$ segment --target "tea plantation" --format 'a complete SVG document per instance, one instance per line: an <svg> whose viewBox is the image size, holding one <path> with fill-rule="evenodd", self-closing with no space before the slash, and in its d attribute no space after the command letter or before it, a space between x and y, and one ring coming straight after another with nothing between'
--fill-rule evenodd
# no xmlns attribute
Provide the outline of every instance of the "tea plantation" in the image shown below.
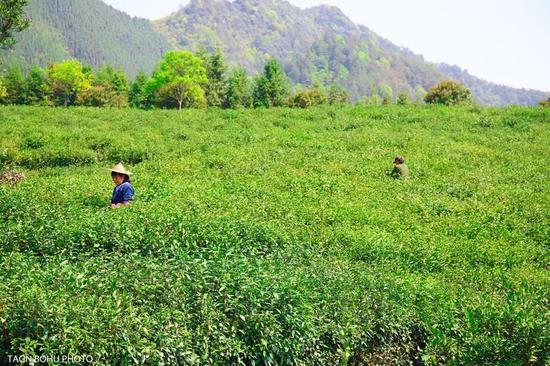
<svg viewBox="0 0 550 366"><path fill-rule="evenodd" d="M0 183L0 363L6 363L10 355L91 355L94 365L526 365L550 364L550 109L534 108L485 109L476 107L326 107L312 109L147 111L115 109L0 107L0 170L24 173L23 181ZM121 161L134 173L135 201L129 208L107 209L113 185L107 168ZM386 175L396 154L405 156L413 177L398 181Z"/></svg>

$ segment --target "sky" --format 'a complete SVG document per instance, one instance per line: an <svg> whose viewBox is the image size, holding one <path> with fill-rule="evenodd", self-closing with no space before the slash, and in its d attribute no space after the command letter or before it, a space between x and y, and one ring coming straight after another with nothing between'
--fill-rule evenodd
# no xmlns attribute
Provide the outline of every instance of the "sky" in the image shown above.
<svg viewBox="0 0 550 366"><path fill-rule="evenodd" d="M492 82L517 87L537 89L550 92L550 0L354 0L288 0L299 7L308 7L320 4L330 4L338 7L355 22L366 26L376 33L397 45L405 47L433 62L444 62L458 65L472 74ZM186 0L105 0L103 1L131 15L154 19L164 17L177 10Z"/></svg>

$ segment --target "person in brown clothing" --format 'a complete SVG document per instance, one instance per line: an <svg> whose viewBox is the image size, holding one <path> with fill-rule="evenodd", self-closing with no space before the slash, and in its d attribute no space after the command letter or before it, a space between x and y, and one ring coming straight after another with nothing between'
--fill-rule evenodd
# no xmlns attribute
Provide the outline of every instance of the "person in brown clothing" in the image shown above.
<svg viewBox="0 0 550 366"><path fill-rule="evenodd" d="M391 176L395 178L406 179L410 178L410 173L409 169L405 163L405 159L401 156L397 156L394 160L394 164L395 164L394 168L391 173Z"/></svg>

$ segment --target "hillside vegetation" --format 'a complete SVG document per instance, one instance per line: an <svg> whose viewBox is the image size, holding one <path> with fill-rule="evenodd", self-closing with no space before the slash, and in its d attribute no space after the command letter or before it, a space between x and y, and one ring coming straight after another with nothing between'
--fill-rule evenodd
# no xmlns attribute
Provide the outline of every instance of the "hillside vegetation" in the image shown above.
<svg viewBox="0 0 550 366"><path fill-rule="evenodd" d="M6 64L17 63L28 69L32 66L46 66L50 62L55 62L74 57L89 65L100 67L107 64L123 69L133 77L140 71L151 71L161 57L171 47L164 38L153 30L149 20L132 17L121 11L115 9L100 0L30 0L26 10L27 16L32 20L31 27L17 36L17 43L13 51L4 51L0 56Z"/></svg>
<svg viewBox="0 0 550 366"><path fill-rule="evenodd" d="M367 98L395 100L400 93L406 93L414 100L421 100L426 91L441 79L454 78L463 83L474 92L474 96L480 104L501 106L510 104L533 105L549 97L548 93L532 90L508 88L481 80L454 66L430 64L422 57L379 36L367 27L355 24L336 7L324 6L301 9L283 0L193 0L172 15L154 22L132 17L107 5L100 0L30 0L28 15L32 21L32 26L18 36L16 48L10 53L0 53L6 64L20 63L27 71L33 65L44 67L49 63L75 57L86 64L99 68L108 64L124 70L133 79L141 69L149 73L167 50L174 48L196 51L205 46L212 52L217 47L225 53L232 67L243 66L251 76L259 73L270 58L277 59L298 89L303 86L334 85L345 88L354 102Z"/></svg>
<svg viewBox="0 0 550 366"><path fill-rule="evenodd" d="M170 16L154 22L156 28L177 47L194 50L205 45L212 49L218 48L224 51L233 65L242 65L251 73L258 73L269 58L274 57L283 65L285 71L294 83L309 86L318 83L325 85L335 84L342 86L347 90L354 101L373 96L396 98L401 93L406 93L414 99L421 99L426 90L442 79L455 78L473 90L477 101L485 105L501 106L510 104L533 105L549 96L546 92L509 88L490 83L470 75L456 67L447 67L430 63L422 57L381 37L367 27L353 23L339 8L325 5L302 9L282 0L191 0L189 4Z"/></svg>
<svg viewBox="0 0 550 366"><path fill-rule="evenodd" d="M86 354L94 356L95 364L284 365L450 364L487 365L547 365L550 359L549 180L547 164L550 110L541 108L482 109L475 107L325 107L306 110L292 109L152 111L84 108L0 107L0 164L26 176L19 184L0 184L0 360L11 354ZM113 186L106 168L121 161L134 173L135 201L129 208L107 210ZM405 155L413 177L409 180L394 180L386 174L395 155Z"/></svg>

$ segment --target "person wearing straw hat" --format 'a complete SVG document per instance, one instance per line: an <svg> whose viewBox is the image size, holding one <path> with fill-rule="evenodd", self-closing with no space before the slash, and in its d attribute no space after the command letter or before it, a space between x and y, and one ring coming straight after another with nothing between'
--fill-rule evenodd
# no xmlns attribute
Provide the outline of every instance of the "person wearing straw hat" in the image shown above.
<svg viewBox="0 0 550 366"><path fill-rule="evenodd" d="M112 196L111 201L111 208L116 208L128 205L133 198L134 194L134 189L130 182L130 178L131 172L127 171L121 163L119 163L110 169L112 179L115 185Z"/></svg>

